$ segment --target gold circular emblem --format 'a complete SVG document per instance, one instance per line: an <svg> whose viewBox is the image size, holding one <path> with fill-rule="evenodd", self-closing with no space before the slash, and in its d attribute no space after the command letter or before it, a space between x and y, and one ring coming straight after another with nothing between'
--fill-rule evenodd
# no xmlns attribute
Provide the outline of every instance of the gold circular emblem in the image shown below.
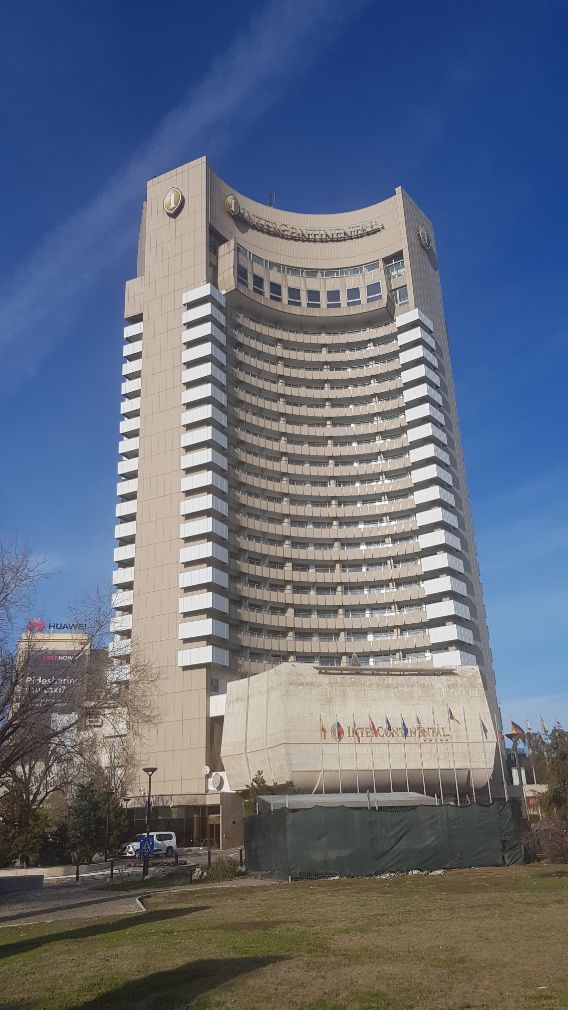
<svg viewBox="0 0 568 1010"><path fill-rule="evenodd" d="M165 212L172 217L176 216L183 206L184 200L183 194L178 188L172 187L164 198L163 205Z"/></svg>
<svg viewBox="0 0 568 1010"><path fill-rule="evenodd" d="M425 250L430 250L432 245L431 241L431 237L429 232L427 228L422 224L418 229L418 235L419 241L422 246Z"/></svg>
<svg viewBox="0 0 568 1010"><path fill-rule="evenodd" d="M240 212L240 204L238 200L234 194L231 193L226 196L225 201L225 206L228 213L232 216L237 216Z"/></svg>

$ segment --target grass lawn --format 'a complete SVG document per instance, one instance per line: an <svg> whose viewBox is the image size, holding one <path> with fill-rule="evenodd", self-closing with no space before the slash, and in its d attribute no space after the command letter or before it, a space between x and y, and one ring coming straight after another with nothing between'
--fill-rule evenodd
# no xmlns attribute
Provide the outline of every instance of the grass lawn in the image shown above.
<svg viewBox="0 0 568 1010"><path fill-rule="evenodd" d="M537 866L448 872L444 875L296 883L259 887L204 889L189 887L147 898L148 912L136 915L0 929L0 1007L4 1010L175 1010L183 1008L243 1010L503 1010L568 1007L568 867Z"/></svg>

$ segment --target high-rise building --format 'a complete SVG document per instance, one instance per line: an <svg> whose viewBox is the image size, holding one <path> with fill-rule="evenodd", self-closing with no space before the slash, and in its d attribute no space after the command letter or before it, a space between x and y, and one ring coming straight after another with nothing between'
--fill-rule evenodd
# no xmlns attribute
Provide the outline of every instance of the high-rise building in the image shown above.
<svg viewBox="0 0 568 1010"><path fill-rule="evenodd" d="M401 673L478 666L492 712L496 710L495 686L463 463L433 226L404 190L370 207L337 214L298 214L254 202L222 181L203 158L149 181L140 232L137 277L126 284L115 585L112 651L118 665L114 676L127 678L133 647L154 667L161 711L139 763L157 766L152 787L184 812L186 840L218 832L229 840L235 804L226 781L220 795L213 791L208 774L219 769L224 684L290 660L343 670L355 666Z"/></svg>

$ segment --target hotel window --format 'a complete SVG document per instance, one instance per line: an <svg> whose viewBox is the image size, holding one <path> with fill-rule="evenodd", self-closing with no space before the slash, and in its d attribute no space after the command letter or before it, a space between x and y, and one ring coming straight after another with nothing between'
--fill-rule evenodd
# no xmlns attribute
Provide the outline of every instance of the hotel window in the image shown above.
<svg viewBox="0 0 568 1010"><path fill-rule="evenodd" d="M381 299L381 285L379 281L370 283L366 285L367 302Z"/></svg>
<svg viewBox="0 0 568 1010"><path fill-rule="evenodd" d="M248 271L245 267L238 263L237 268L237 274L238 282L248 287Z"/></svg>
<svg viewBox="0 0 568 1010"><path fill-rule="evenodd" d="M278 302L282 302L282 288L281 284L270 281L270 299Z"/></svg>
<svg viewBox="0 0 568 1010"><path fill-rule="evenodd" d="M408 289L406 285L400 287L392 289L392 295L396 305L406 304L409 300L408 295Z"/></svg>
<svg viewBox="0 0 568 1010"><path fill-rule="evenodd" d="M351 287L347 289L347 305L350 306L361 305L360 288L358 287Z"/></svg>
<svg viewBox="0 0 568 1010"><path fill-rule="evenodd" d="M339 308L341 303L340 298L340 290L327 290L327 308Z"/></svg>
<svg viewBox="0 0 568 1010"><path fill-rule="evenodd" d="M293 287L288 287L288 305L301 306L301 293L299 288Z"/></svg>
<svg viewBox="0 0 568 1010"><path fill-rule="evenodd" d="M253 292L263 295L264 293L264 279L260 276L253 273Z"/></svg>
<svg viewBox="0 0 568 1010"><path fill-rule="evenodd" d="M390 256L383 261L386 273L393 279L404 275L405 271L405 265L402 250Z"/></svg>
<svg viewBox="0 0 568 1010"><path fill-rule="evenodd" d="M308 289L307 292L307 301L308 307L320 308L320 290Z"/></svg>

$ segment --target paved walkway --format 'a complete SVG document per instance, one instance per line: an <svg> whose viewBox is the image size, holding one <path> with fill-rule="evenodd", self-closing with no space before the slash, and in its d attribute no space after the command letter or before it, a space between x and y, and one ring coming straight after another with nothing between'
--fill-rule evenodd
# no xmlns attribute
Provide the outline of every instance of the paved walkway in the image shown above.
<svg viewBox="0 0 568 1010"><path fill-rule="evenodd" d="M118 915L141 914L141 909L136 903L137 894L159 897L179 891L188 892L188 885L152 890L152 880L145 883L140 881L140 892L95 891L84 885L52 882L39 891L21 892L3 896L0 900L0 928L9 926ZM192 895L198 902L200 893L214 889L266 886L273 882L251 878L244 878L231 881L207 884L197 884L192 887Z"/></svg>

